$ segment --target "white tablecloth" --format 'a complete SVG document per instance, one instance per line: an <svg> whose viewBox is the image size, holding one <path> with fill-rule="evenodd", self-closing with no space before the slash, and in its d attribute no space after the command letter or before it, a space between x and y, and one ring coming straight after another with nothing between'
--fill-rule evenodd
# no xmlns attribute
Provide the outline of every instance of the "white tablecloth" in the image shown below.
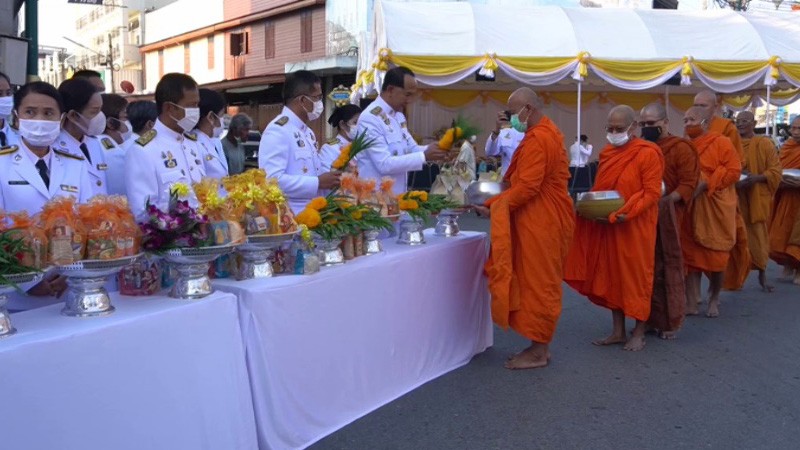
<svg viewBox="0 0 800 450"><path fill-rule="evenodd" d="M433 379L465 364L475 355L493 344L489 297L482 271L487 252L486 234L462 232L459 237L441 238L428 233L426 246L411 247L386 243L386 254L364 257L310 276L289 276L242 282L215 280L216 287L239 295L240 315L254 400L259 447L278 449L305 447L364 415Z"/></svg>
<svg viewBox="0 0 800 450"><path fill-rule="evenodd" d="M19 334L0 340L0 448L27 450L193 450L198 449L251 450L257 448L253 409L237 312L237 300L232 294L216 293L200 301L193 302L172 300L162 297L139 298L112 296L116 311L112 316L82 319L59 316L62 305L53 305L11 315Z"/></svg>

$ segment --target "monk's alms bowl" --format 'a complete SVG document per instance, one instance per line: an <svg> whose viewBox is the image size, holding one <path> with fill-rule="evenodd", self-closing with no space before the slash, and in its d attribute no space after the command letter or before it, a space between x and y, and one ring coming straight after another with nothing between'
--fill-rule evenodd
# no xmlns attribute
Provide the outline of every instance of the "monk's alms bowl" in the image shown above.
<svg viewBox="0 0 800 450"><path fill-rule="evenodd" d="M594 191L578 194L576 206L579 214L583 217L592 220L606 218L612 213L621 208L625 203L624 199L618 191Z"/></svg>
<svg viewBox="0 0 800 450"><path fill-rule="evenodd" d="M782 172L783 177L798 179L800 179L800 169L784 169Z"/></svg>
<svg viewBox="0 0 800 450"><path fill-rule="evenodd" d="M482 181L476 181L469 184L465 192L468 205L483 205L488 200L508 189L509 185L504 182Z"/></svg>

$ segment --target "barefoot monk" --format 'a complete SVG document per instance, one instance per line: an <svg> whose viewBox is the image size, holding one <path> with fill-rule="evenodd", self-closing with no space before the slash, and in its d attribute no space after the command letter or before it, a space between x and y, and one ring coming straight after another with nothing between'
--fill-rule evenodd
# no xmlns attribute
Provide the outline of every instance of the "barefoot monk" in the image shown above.
<svg viewBox="0 0 800 450"><path fill-rule="evenodd" d="M608 144L600 153L600 164L592 191L618 191L626 203L606 218L596 221L578 217L576 225L574 243L568 255L564 279L569 285L594 303L612 311L613 331L609 337L593 342L597 345L624 344L625 350L638 351L644 347L645 322L649 319L654 273L654 260L658 214L658 202L660 198L664 163L661 151L655 144L633 136L636 130L635 113L629 106L621 105L613 108L609 113L606 127ZM637 320L631 339L626 339L625 316Z"/></svg>
<svg viewBox="0 0 800 450"><path fill-rule="evenodd" d="M511 123L514 129L525 134L513 157L504 179L510 185L509 189L476 208L480 215L491 215L491 254L486 268L492 300L492 314L494 322L505 329L510 327L531 341L531 345L505 362L508 369L529 369L547 366L550 355L548 346L553 337L562 307L562 289L563 263L571 242L574 225L573 208L567 189L569 173L563 136L554 123L541 113L541 102L530 88L520 88L509 97L507 108L512 112Z"/></svg>
<svg viewBox="0 0 800 450"><path fill-rule="evenodd" d="M794 280L794 284L800 285L800 180L784 176L782 181L775 195L771 221L769 227L769 257L784 267L784 277ZM780 161L783 169L800 169L800 116L791 123L790 130L791 138L786 141L780 152Z"/></svg>

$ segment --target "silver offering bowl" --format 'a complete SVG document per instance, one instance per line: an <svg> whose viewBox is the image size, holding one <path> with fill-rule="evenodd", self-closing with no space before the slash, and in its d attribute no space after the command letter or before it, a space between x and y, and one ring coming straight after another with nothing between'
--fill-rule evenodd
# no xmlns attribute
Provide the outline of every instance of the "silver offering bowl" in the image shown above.
<svg viewBox="0 0 800 450"><path fill-rule="evenodd" d="M399 229L397 243L407 245L420 245L425 244L424 227L423 221L404 214L399 224Z"/></svg>
<svg viewBox="0 0 800 450"><path fill-rule="evenodd" d="M503 182L483 181L475 181L468 185L465 192L467 201L470 205L483 205L486 201L508 189L509 187L508 183Z"/></svg>
<svg viewBox="0 0 800 450"><path fill-rule="evenodd" d="M279 248L285 243L291 241L300 231L273 235L261 235L247 236L246 242L237 247L237 252L241 257L241 262L237 271L236 276L237 280L264 278L273 277L273 272L272 265L269 260L272 253Z"/></svg>
<svg viewBox="0 0 800 450"><path fill-rule="evenodd" d="M440 212L437 218L434 234L438 236L451 237L458 235L460 228L458 222L458 218L472 209L468 207L447 209Z"/></svg>
<svg viewBox="0 0 800 450"><path fill-rule="evenodd" d="M169 293L170 297L178 299L199 299L207 296L214 292L208 274L209 264L218 258L234 251L237 245L231 244L226 245L192 248L173 249L163 255L164 259L178 272L178 276Z"/></svg>
<svg viewBox="0 0 800 450"><path fill-rule="evenodd" d="M345 261L344 255L340 246L343 238L336 238L329 240L315 234L314 237L314 241L317 249L318 257L320 261L320 265L325 267L343 264Z"/></svg>
<svg viewBox="0 0 800 450"><path fill-rule="evenodd" d="M73 317L93 317L111 314L115 309L111 304L111 300L104 286L109 276L116 275L125 267L134 263L142 254L132 256L107 260L85 260L62 266L56 266L56 272L66 277L67 289L64 294L65 298L65 307L61 310L62 315Z"/></svg>
<svg viewBox="0 0 800 450"><path fill-rule="evenodd" d="M12 326L10 315L7 309L8 297L5 295L15 290L14 285L18 286L21 290L25 291L42 280L45 272L28 272L28 273L4 275L4 279L13 284L0 286L0 338L6 337L16 333L16 329Z"/></svg>

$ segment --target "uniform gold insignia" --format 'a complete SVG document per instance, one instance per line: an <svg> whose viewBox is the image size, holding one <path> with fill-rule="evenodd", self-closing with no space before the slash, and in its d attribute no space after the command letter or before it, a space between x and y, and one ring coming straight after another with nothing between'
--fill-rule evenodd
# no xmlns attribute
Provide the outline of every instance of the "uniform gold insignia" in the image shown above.
<svg viewBox="0 0 800 450"><path fill-rule="evenodd" d="M144 133L140 135L140 136L135 142L141 146L145 146L149 143L155 138L157 133L156 131L151 129Z"/></svg>
<svg viewBox="0 0 800 450"><path fill-rule="evenodd" d="M102 144L105 150L109 150L114 148L115 146L113 142L112 142L110 138L103 138L101 141Z"/></svg>
<svg viewBox="0 0 800 450"><path fill-rule="evenodd" d="M380 106L375 106L374 108L370 110L370 113L374 115L377 115L381 113L382 109Z"/></svg>
<svg viewBox="0 0 800 450"><path fill-rule="evenodd" d="M0 155L7 155L12 154L18 151L19 147L14 145L3 147L0 150Z"/></svg>
<svg viewBox="0 0 800 450"><path fill-rule="evenodd" d="M210 155L207 155L205 158L206 161L210 161L214 158Z"/></svg>
<svg viewBox="0 0 800 450"><path fill-rule="evenodd" d="M339 141L338 137L334 137L325 142L330 145L334 145L339 143Z"/></svg>
<svg viewBox="0 0 800 450"><path fill-rule="evenodd" d="M198 138L196 134L192 132L185 132L184 135L186 138L192 141L197 141Z"/></svg>
<svg viewBox="0 0 800 450"><path fill-rule="evenodd" d="M77 160L82 161L86 159L82 156L76 155L60 149L56 149L52 150L58 155Z"/></svg>
<svg viewBox="0 0 800 450"><path fill-rule="evenodd" d="M298 147L302 148L305 147L305 142L302 140L298 140L297 143Z"/></svg>
<svg viewBox="0 0 800 450"><path fill-rule="evenodd" d="M287 116L282 116L282 117L278 119L275 123L279 126L283 126L287 124L289 119Z"/></svg>
<svg viewBox="0 0 800 450"><path fill-rule="evenodd" d="M61 184L60 187L62 191L73 193L77 193L78 192L78 188L75 186Z"/></svg>
<svg viewBox="0 0 800 450"><path fill-rule="evenodd" d="M402 130L403 129L406 129L407 127L407 122L403 122L401 125Z"/></svg>

